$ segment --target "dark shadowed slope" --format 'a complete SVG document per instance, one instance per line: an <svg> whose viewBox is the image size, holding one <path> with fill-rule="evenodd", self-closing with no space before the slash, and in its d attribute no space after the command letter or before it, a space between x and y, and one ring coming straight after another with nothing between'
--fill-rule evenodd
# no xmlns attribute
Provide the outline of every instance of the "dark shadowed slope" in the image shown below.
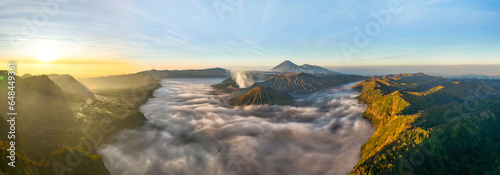
<svg viewBox="0 0 500 175"><path fill-rule="evenodd" d="M266 104L273 105L283 105L292 104L293 102L293 98L287 95L281 93L271 88L267 87L256 87L252 89L252 90L245 94L241 96L237 97L231 99L231 104L237 106L258 105L262 105Z"/></svg>
<svg viewBox="0 0 500 175"><path fill-rule="evenodd" d="M69 101L63 90L46 75L36 76L24 79L17 79L16 90L16 102L17 111L20 111L18 120L19 120L18 126L25 128L27 132L39 141L43 141L43 138L48 137L56 137L63 134L62 133L72 128L76 125L75 116L71 109L71 101ZM41 133L39 129L48 126L55 127L57 131L49 133ZM2 104L8 103L3 99L1 99ZM2 88L2 93L7 90ZM7 112L2 109L1 111L5 113Z"/></svg>
<svg viewBox="0 0 500 175"><path fill-rule="evenodd" d="M53 74L47 76L55 83L64 91L71 94L82 97L83 98L95 98L95 97L92 91L91 91L84 85L78 81L73 77L70 75L66 74L62 75Z"/></svg>
<svg viewBox="0 0 500 175"><path fill-rule="evenodd" d="M137 109L152 96L152 91L158 88L158 84L132 89L127 89L100 91L96 91L96 98L83 101L74 99L77 94L68 92L73 84L80 88L80 83L68 76L61 79L60 84L67 85L66 90L45 75L39 76L25 76L26 78L16 77L16 109L19 114L16 118L16 168L7 167L8 160L6 155L10 153L6 150L9 142L5 136L0 136L0 172L6 174L61 174L65 170L64 174L109 174L100 157L95 151L94 146L110 141L109 136L126 128L133 128L141 124L146 119ZM7 106L8 81L4 78L0 83L0 104ZM112 122L113 129L102 133L104 138L93 140L88 138L89 134L102 132L102 128L107 128L106 122ZM68 165L68 160L72 161L75 157L75 153L80 156L77 164ZM4 122L0 122L0 131L7 131L9 126ZM0 76L7 77L7 71L0 71ZM0 112L4 114L8 112L6 108L0 108ZM72 171L68 171L68 166ZM4 117L0 117L4 121Z"/></svg>
<svg viewBox="0 0 500 175"><path fill-rule="evenodd" d="M8 146L11 140L4 137L0 137L0 171L5 174L55 174L64 170L64 166L68 166L66 162L69 153L78 154L80 159L78 166L72 168L72 172L65 171L68 174L108 174L100 156L82 152L75 147L67 147L62 149L64 141L72 139L71 135L77 127L75 115L71 108L71 102L61 88L45 75L40 76L31 76L27 78L16 77L16 112L20 113L16 117L16 167L14 168L7 165L10 161L7 157L10 153ZM1 82L0 90L1 96L0 104L7 106L6 96L8 86L7 82L4 78ZM4 122L0 122L0 131L4 131L11 126ZM6 71L0 71L0 75L7 78ZM6 109L0 109L1 113L7 113ZM0 115L1 120L6 119Z"/></svg>

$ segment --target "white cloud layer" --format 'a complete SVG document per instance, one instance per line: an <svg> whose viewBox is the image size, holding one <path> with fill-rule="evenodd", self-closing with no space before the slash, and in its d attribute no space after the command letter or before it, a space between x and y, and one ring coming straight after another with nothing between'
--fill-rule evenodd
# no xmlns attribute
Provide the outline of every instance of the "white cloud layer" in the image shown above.
<svg viewBox="0 0 500 175"><path fill-rule="evenodd" d="M163 87L156 90L152 99L140 109L149 120L144 127L134 130L122 131L116 144L102 146L100 152L103 156L107 167L113 174L263 174L344 174L349 173L360 158L360 148L374 132L370 123L361 117L367 106L360 104L355 98L358 93L350 89L353 84L339 88L311 94L296 94L297 104L293 106L263 106L231 107L219 96L209 95L210 88L209 84L218 83L223 79L169 79L162 82Z"/></svg>

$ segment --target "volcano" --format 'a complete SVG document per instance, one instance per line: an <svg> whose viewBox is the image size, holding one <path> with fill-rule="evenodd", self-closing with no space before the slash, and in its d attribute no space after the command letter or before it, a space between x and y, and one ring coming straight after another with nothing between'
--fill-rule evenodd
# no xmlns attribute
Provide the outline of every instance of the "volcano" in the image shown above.
<svg viewBox="0 0 500 175"><path fill-rule="evenodd" d="M291 104L293 103L293 99L292 97L285 94L283 94L269 87L260 86L254 88L247 93L241 96L233 98L230 101L232 105L237 106L259 105L269 104L270 105L286 105Z"/></svg>
<svg viewBox="0 0 500 175"><path fill-rule="evenodd" d="M304 73L284 73L271 76L268 80L262 82L258 82L254 83L253 87L263 86L270 87L280 92L287 92L285 93L294 92L313 92L327 88L328 88L362 80L367 78L361 76L351 75L316 75Z"/></svg>

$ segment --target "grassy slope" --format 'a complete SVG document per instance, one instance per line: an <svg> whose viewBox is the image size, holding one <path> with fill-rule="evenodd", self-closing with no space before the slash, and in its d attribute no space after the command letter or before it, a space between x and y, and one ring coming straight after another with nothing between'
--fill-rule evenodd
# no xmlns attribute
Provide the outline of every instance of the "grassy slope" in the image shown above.
<svg viewBox="0 0 500 175"><path fill-rule="evenodd" d="M500 172L500 162L499 158L500 142L499 130L500 122L500 103L498 95L500 88L492 86L485 82L475 81L453 82L452 80L420 74L403 74L371 79L355 85L361 92L360 101L370 105L364 115L378 128L373 135L362 148L362 157L351 174L451 174L495 174ZM470 100L474 100L475 105L471 105Z"/></svg>

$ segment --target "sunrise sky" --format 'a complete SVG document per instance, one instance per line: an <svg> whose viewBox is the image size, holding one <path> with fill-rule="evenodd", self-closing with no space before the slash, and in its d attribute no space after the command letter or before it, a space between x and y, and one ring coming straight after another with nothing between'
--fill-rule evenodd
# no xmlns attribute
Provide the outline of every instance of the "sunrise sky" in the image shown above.
<svg viewBox="0 0 500 175"><path fill-rule="evenodd" d="M363 0L342 1L322 0L307 1L273 0L173 0L169 1L155 0L142 1L122 0L65 0L27 1L6 0L0 2L0 61L5 62L16 60L21 66L20 72L36 74L49 73L68 73L83 77L127 73L150 69L179 69L217 67L241 69L265 69L288 59L302 64L306 63L327 66L419 65L500 65L500 0L434 0L430 1L396 0L371 1ZM371 41L347 58L344 49L346 45L356 47L355 41L358 29L362 31L378 29L373 25L378 25L380 30L367 38ZM373 15L385 13L390 14L390 19L385 18L386 24L379 23ZM398 7L397 13L388 12L388 6Z"/></svg>

